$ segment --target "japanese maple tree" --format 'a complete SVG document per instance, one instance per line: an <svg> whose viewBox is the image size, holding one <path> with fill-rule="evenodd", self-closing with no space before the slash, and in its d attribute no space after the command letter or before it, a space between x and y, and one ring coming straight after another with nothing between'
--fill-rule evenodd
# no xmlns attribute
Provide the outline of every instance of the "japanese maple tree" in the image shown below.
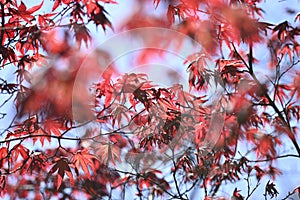
<svg viewBox="0 0 300 200"><path fill-rule="evenodd" d="M263 8L264 0L176 0L132 1L132 13L115 24L110 20L115 16L108 14L118 7L121 2L110 0L44 0L35 2L11 0L0 0L0 74L1 111L0 168L0 187L1 197L15 199L188 199L262 199L300 197L300 182L291 184L282 192L278 186L278 178L285 175L284 170L277 165L284 158L299 164L300 153L299 140L300 98L299 37L300 33L299 24L300 15L295 10L287 9L287 15L293 15L293 20L273 22L265 20L268 7ZM182 59L175 65L186 74L171 73L166 77L161 75L163 66L155 66L155 75L161 79L170 79L173 84L167 85L151 80L150 71L138 72L142 68L163 60L165 65L173 65L170 53ZM95 27L99 38L108 34L126 39L121 42L112 42L91 51L91 47L96 41L92 34ZM129 61L117 62L119 58L129 56ZM187 80L179 82L179 74ZM139 48L136 41L140 42L143 48ZM186 49L186 42L192 41Z"/></svg>

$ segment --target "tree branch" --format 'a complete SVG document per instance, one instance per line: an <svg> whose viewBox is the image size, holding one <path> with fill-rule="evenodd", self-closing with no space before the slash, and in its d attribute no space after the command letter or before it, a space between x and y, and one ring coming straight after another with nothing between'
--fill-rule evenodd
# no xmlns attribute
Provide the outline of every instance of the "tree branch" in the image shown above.
<svg viewBox="0 0 300 200"><path fill-rule="evenodd" d="M253 71L253 57L252 48L250 45L249 54L249 64L247 64L245 60L239 53L236 48L234 44L232 44L233 47L235 52L249 70L249 74L250 74L255 82L259 87L263 93L263 94L267 99L269 103L269 104L274 110L283 123L288 129L287 134L290 139L295 147L298 154L300 157L300 148L296 140L295 136L291 127L290 126L289 122L287 122L275 103L270 97L267 91L265 90Z"/></svg>
<svg viewBox="0 0 300 200"><path fill-rule="evenodd" d="M5 28L4 30L5 26L5 16L4 3L0 3L1 7L1 28L2 26L1 30L0 41L0 46L2 46L3 41L4 43L4 38Z"/></svg>
<svg viewBox="0 0 300 200"><path fill-rule="evenodd" d="M292 157L300 158L300 155L290 154L285 154L287 155L283 155L272 158L265 159L259 160L250 160L247 162L252 162L256 163L261 162L266 162L279 159L281 158L285 158Z"/></svg>

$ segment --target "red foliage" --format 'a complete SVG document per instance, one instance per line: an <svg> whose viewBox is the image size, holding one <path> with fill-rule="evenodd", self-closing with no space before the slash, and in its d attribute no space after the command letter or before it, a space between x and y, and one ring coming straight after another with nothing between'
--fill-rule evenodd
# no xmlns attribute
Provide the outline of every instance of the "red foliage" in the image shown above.
<svg viewBox="0 0 300 200"><path fill-rule="evenodd" d="M142 199L147 196L155 198L182 199L193 198L194 191L199 190L204 199L226 199L220 192L221 186L230 187L240 181L245 181L248 187L232 190L232 199L251 199L254 192L269 176L273 181L284 172L274 164L281 158L300 158L300 150L298 142L300 113L299 42L300 30L295 24L300 18L299 13L295 17L295 22L286 21L275 24L262 21L264 13L261 7L262 0L174 0L134 1L135 10L120 22L115 31L111 20L118 16L109 16L110 9L119 4L113 0L68 0L42 1L30 8L25 1L1 0L0 5L0 67L13 73L14 78L0 78L0 119L7 127L1 127L0 154L0 190L2 195L17 199L46 199L50 198L75 199L82 197L92 199L114 198L118 195L125 200L129 191ZM110 33L109 29L116 35L133 43L104 44L92 55L87 51L96 39L91 36L93 26L102 28L104 32ZM184 61L175 65L186 69L187 75L172 73L164 75L162 65L155 68L155 77L148 70L144 73L139 70L147 64L160 60L171 61L169 53ZM272 198L279 196L279 191L273 182L268 181L261 195ZM118 58L129 56L129 62L118 64ZM163 82L173 78L175 84L166 86ZM125 67L120 65L131 66L127 73L118 73ZM46 3L51 5L50 12L42 10ZM297 186L285 199L295 193L300 193ZM264 55L259 55L259 48L269 51ZM261 73L269 73L267 79L261 78ZM285 148L288 140L294 148ZM152 78L158 78L162 83L152 82ZM11 122L6 117L15 112ZM250 185L251 181L257 181L257 186ZM116 52L122 54L115 57L110 57ZM166 39L164 33L167 29L169 34ZM126 38L125 34L131 34L131 38ZM181 76L186 82L180 83ZM128 31L118 34L120 30ZM281 153L288 150L288 154ZM154 15L151 9L156 10ZM10 103L13 107L8 109Z"/></svg>

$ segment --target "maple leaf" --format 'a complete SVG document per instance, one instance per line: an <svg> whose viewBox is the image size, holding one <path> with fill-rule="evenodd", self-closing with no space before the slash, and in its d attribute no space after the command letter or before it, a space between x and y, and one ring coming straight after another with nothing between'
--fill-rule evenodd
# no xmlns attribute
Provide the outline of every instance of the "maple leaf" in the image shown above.
<svg viewBox="0 0 300 200"><path fill-rule="evenodd" d="M276 188L275 189L275 184L269 180L266 185L265 190L266 194L270 195L271 197L271 198L275 197L279 194Z"/></svg>
<svg viewBox="0 0 300 200"><path fill-rule="evenodd" d="M165 180L158 177L157 176L156 174L161 174L162 172L158 170L152 169L151 170L151 171L144 172L142 178L139 179L139 187L142 191L144 185L147 189L148 188L155 183L160 183L161 186L165 188L163 189L170 189L170 187L168 183Z"/></svg>
<svg viewBox="0 0 300 200"><path fill-rule="evenodd" d="M21 173L22 175L22 171L30 159L29 153L29 149L28 149L21 144L18 144L14 146L11 151L11 157L9 158L9 162L14 163L14 165L11 171L16 171L20 169L21 169Z"/></svg>
<svg viewBox="0 0 300 200"><path fill-rule="evenodd" d="M88 47L88 42L90 42L92 38L91 37L89 33L89 31L87 27L82 24L75 23L74 25L73 23L73 28L75 33L75 37L79 47L80 47L82 42L86 43L86 47Z"/></svg>
<svg viewBox="0 0 300 200"><path fill-rule="evenodd" d="M49 136L37 137L33 137L32 140L34 145L37 140L39 140L41 143L43 147L44 145L45 138L49 143L51 141L51 137L49 137L53 131L56 135L60 135L60 132L53 127L52 128L51 125L51 120L47 120L43 122L44 126L44 129L41 128L38 124L38 119L37 115L33 115L35 116L31 117L23 122L23 126L15 131L14 134L6 136L8 137L12 136L16 137L23 133L35 135L42 135L44 134L49 135ZM53 126L55 125L52 121L53 125L52 123Z"/></svg>
<svg viewBox="0 0 300 200"><path fill-rule="evenodd" d="M261 180L262 177L266 174L264 170L262 169L257 165L256 164L253 168L256 172L256 176L257 180Z"/></svg>
<svg viewBox="0 0 300 200"><path fill-rule="evenodd" d="M38 15L38 23L39 27L43 29L44 30L50 30L52 26L53 28L55 25L54 21L51 19L49 18L55 15L57 13L48 13L46 14Z"/></svg>
<svg viewBox="0 0 300 200"><path fill-rule="evenodd" d="M95 26L101 25L104 31L106 30L106 26L107 26L113 30L113 27L111 23L105 15L109 13L104 9L104 7L100 5L99 4L94 2L90 2L88 6L87 4L87 12L90 17L90 20L88 21L92 21L97 25Z"/></svg>
<svg viewBox="0 0 300 200"><path fill-rule="evenodd" d="M97 157L96 156L89 153L89 149L85 149L81 150L78 150L74 156L73 157L71 162L74 163L76 172L78 172L80 169L80 167L87 176L89 180L91 177L90 171L89 168L89 166L94 173L95 173L96 169L95 171L94 163L93 159L97 159Z"/></svg>
<svg viewBox="0 0 300 200"><path fill-rule="evenodd" d="M117 145L121 148L124 148L127 144L128 142L122 135L118 134L110 134L109 137L110 141Z"/></svg>
<svg viewBox="0 0 300 200"><path fill-rule="evenodd" d="M54 174L57 170L58 171L57 180L57 191L60 187L65 174L69 177L71 186L72 185L74 185L73 175L72 174L71 170L69 166L68 160L64 157L62 157L57 160L56 161L54 165L49 172L46 179L47 180L49 179L50 175Z"/></svg>
<svg viewBox="0 0 300 200"><path fill-rule="evenodd" d="M287 30L291 27L289 23L287 22L289 21L285 21L281 23L274 27L273 32L277 32L278 31L277 35L279 40L284 41L285 37L286 39L287 34Z"/></svg>
<svg viewBox="0 0 300 200"><path fill-rule="evenodd" d="M128 112L127 113L128 108L123 105L119 104L117 104L114 106L115 108L112 112L113 117L112 126L116 125L115 124L115 120L116 122L117 120L118 128L121 128L122 122L125 117L128 122L130 121L130 118Z"/></svg>
<svg viewBox="0 0 300 200"><path fill-rule="evenodd" d="M258 26L260 30L264 32L265 36L267 36L267 29L271 29L269 30L273 29L270 27L275 26L273 24L265 22L258 22Z"/></svg>
<svg viewBox="0 0 300 200"><path fill-rule="evenodd" d="M16 144L18 145L14 146L11 152L12 152L12 157L15 161L16 160L19 158L20 155L25 161L29 156L29 149L28 149L22 145L20 144Z"/></svg>
<svg viewBox="0 0 300 200"><path fill-rule="evenodd" d="M101 163L107 164L111 161L114 166L116 164L115 160L121 161L120 156L120 149L118 145L119 144L113 144L110 142L106 143L101 143L101 146L100 144L98 148L97 146L97 155L99 155L100 159L103 162Z"/></svg>
<svg viewBox="0 0 300 200"><path fill-rule="evenodd" d="M17 8L18 6L18 10L13 11L11 12L15 12L16 15L13 17L17 17L19 16L25 20L26 22L31 23L30 21L35 18L35 17L30 14L32 14L37 11L41 8L44 2L44 0L39 4L39 5L31 7L32 8L28 9L27 8L23 1L22 0L19 6L16 5Z"/></svg>
<svg viewBox="0 0 300 200"><path fill-rule="evenodd" d="M264 156L266 156L270 155L274 157L275 155L276 157L276 152L275 145L279 145L281 144L280 141L277 140L277 138L270 135L263 135L257 142L257 155Z"/></svg>
<svg viewBox="0 0 300 200"><path fill-rule="evenodd" d="M6 48L1 45L0 48L0 53L2 57L3 58L0 58L1 63L2 61L2 66L0 67L4 67L4 66L7 62L8 61L12 62L10 63L14 63L18 60L16 60L17 57L13 49L9 47L7 48Z"/></svg>
<svg viewBox="0 0 300 200"><path fill-rule="evenodd" d="M113 29L107 10L107 4L117 4L116 0L53 0L53 9L59 12L42 13L43 0L36 6L29 8L24 0L0 0L2 23L0 54L0 66L16 65L16 82L0 79L0 93L4 96L16 95L16 109L19 119L4 129L0 150L0 195L13 195L19 199L41 199L40 186L46 172L47 179L51 176L52 183L47 184L46 196L66 198L67 195L82 196L92 199L113 195L114 188L119 188L123 191L132 187L137 191L140 198L150 194L156 198L169 191L177 198L186 196L185 186L179 184L175 190L169 184L180 178L179 183L186 184L190 180L203 179L203 187L211 187L211 191L225 184L239 180L240 174L248 172L256 176L258 182L267 174L273 179L281 174L279 170L271 165L262 169L259 165L251 166L249 159L239 163L235 158L241 140L251 143L249 148L256 153L256 163L260 156L271 162L277 160L283 132L287 134L294 144L298 153L296 137L299 130L296 120L300 120L300 79L297 73L298 62L293 63L293 57L300 55L300 46L297 41L300 31L298 27L286 21L276 25L258 21L257 17L263 19L263 10L255 6L262 0L180 0L176 1L166 0L154 17L149 15L149 2L137 1L138 9L118 30L128 30L133 28L150 26L161 27L170 27L174 23L174 28L202 45L185 62L188 74L189 91L185 92L182 85L177 85L167 88L156 88L145 74L129 73L122 76L116 81L111 80L120 72L114 68L114 64L106 65L113 57L105 50L99 50L87 64L115 69L106 71L101 76L105 79L95 86L95 106L96 123L102 127L82 136L73 135L73 128L85 128L73 117L74 93L79 96L83 94L83 88L73 87L77 77L77 69L84 59L77 50L82 43L92 43L88 23L94 23L95 27L102 27L105 33L107 27ZM146 165L160 161L167 155L170 147L174 156L186 145L191 145L193 150L178 158L172 157L174 165L170 170L174 180L167 178L168 182L161 178L164 174L156 170L145 169ZM161 53L169 47L180 50L185 42L179 37L160 37L149 32L150 40L141 38L144 46L159 44ZM266 57L274 69L275 75L270 82L261 84L258 60L253 55L264 61L256 50L264 46L270 50L270 55ZM219 124L223 127L212 153L200 152L203 139L212 139L209 126L215 129ZM46 60L51 57L50 67L44 71L45 76L38 80L32 79L36 64L42 57ZM156 58L156 50L145 48L132 60L144 65ZM120 181L122 173L108 167L109 165L124 164L134 164L135 173L126 173L124 178ZM215 104L207 93L212 82L222 87L220 101ZM265 196L276 197L278 193L274 183L268 182ZM81 149L79 145L70 147L63 140L78 141L80 145L84 137L84 146L93 145L94 149ZM225 123L220 123L213 115L221 110L225 112ZM25 143L29 140L35 142L40 141L42 145L41 152L32 151L38 147ZM87 81L93 81L88 75L95 75L93 68L83 71ZM147 150L154 154L160 148L160 157L144 156ZM236 187L232 195L234 200L243 198ZM71 185L66 193L64 179L70 179ZM295 66L296 76L290 81L289 77L294 71L288 71ZM51 137L60 145L54 148L50 141ZM156 9L162 0L152 0ZM204 199L226 199L212 195ZM269 135L263 132L265 127L272 129ZM1 100L0 107L4 107L6 97ZM47 55L41 56L38 51L44 51ZM5 116L1 111L0 118L5 120ZM98 130L105 130L105 134L99 134ZM49 146L44 145L44 140L49 141ZM76 185L72 182L76 174ZM294 20L300 20L299 13ZM18 180L17 186L11 180ZM71 38L70 30L75 34ZM294 192L300 192L299 186ZM123 48L121 44L115 48ZM83 107L89 109L93 106Z"/></svg>
<svg viewBox="0 0 300 200"><path fill-rule="evenodd" d="M104 107L108 107L110 104L113 98L114 87L109 83L109 79L105 79L105 81L97 84L98 85L95 85L96 94L96 98L101 98L103 95L105 98L105 100ZM100 115L100 114L101 113L97 114Z"/></svg>
<svg viewBox="0 0 300 200"><path fill-rule="evenodd" d="M226 8L228 9L224 9L224 14L227 19L232 27L232 36L235 41L239 44L241 38L243 42L245 42L250 43L250 44L254 42L258 42L262 39L261 38L259 34L259 27L258 22L246 14L245 10L238 8L240 9L230 8Z"/></svg>
<svg viewBox="0 0 300 200"><path fill-rule="evenodd" d="M43 131L50 135L51 134L58 136L62 135L61 134L61 130L62 131L66 130L66 128L61 122L49 119L48 119L44 121L43 122Z"/></svg>
<svg viewBox="0 0 300 200"><path fill-rule="evenodd" d="M274 181L276 176L277 175L281 175L282 174L280 170L272 166L269 166L267 172L265 173L268 173L271 177Z"/></svg>
<svg viewBox="0 0 300 200"><path fill-rule="evenodd" d="M46 157L43 153L39 152L32 152L30 156L26 161L25 164L23 161L21 164L22 168L20 172L23 176L26 173L33 174L33 171L40 172L40 171L44 171L48 163L47 162ZM17 168L16 166L15 168Z"/></svg>

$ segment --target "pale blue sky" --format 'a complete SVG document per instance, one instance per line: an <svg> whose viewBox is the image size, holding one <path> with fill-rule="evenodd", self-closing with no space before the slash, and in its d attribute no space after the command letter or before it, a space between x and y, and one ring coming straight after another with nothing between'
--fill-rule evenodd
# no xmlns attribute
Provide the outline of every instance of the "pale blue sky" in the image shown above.
<svg viewBox="0 0 300 200"><path fill-rule="evenodd" d="M109 18L117 32L115 33L108 29L105 35L100 26L97 32L93 26L89 26L92 35L95 41L89 50L91 51L103 42L107 41L112 36L118 32L118 27L122 22L125 19L131 14L134 9L134 2L129 0L125 1L118 1L118 5L106 5L105 7L109 14ZM261 3L262 7L266 12L264 15L265 19L260 20L265 22L278 23L287 20L292 23L296 13L300 11L299 1L295 0L278 1L276 0L267 0ZM283 175L277 177L276 181L274 181L279 192L279 197L274 199L281 199L286 196L287 193L292 190L300 184L299 178L300 172L300 159L288 158L278 160L277 165L282 169ZM255 192L251 199L263 199L262 193L263 193L264 186L268 180L268 177L265 177L262 182L259 190ZM230 197L234 189L234 185L231 184L221 188L219 194L223 195L226 197ZM10 81L14 81L14 76L8 67L0 71L0 75L2 75ZM242 180L235 185L242 190L241 194L245 195L246 189L244 180ZM255 49L255 55L263 58L265 53L265 49L259 47L257 52ZM45 1L44 9L47 10L51 9L53 2ZM285 9L287 8L295 9L295 15L290 15L286 14ZM121 65L127 62L128 58L124 57L119 59L118 64ZM36 5L41 1L33 1L25 0L26 4L31 5ZM169 66L174 66L181 60L172 59L172 63L168 63ZM2 109L11 110L10 106L13 104L9 104ZM158 60L157 65L164 64L164 60ZM9 112L10 114L7 119L11 118L13 116L13 112ZM241 143L240 147L241 152L245 144ZM1 128L5 127L5 123L1 122ZM152 11L150 8L150 12L155 12L154 6ZM286 145L289 146L290 142L287 141ZM266 67L262 65L261 68L263 69Z"/></svg>

